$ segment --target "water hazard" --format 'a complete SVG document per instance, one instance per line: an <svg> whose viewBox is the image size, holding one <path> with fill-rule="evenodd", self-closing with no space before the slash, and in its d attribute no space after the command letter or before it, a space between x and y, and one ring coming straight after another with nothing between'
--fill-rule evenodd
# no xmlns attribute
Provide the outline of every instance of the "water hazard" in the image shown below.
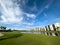
<svg viewBox="0 0 60 45"><path fill-rule="evenodd" d="M22 32L20 33L29 34L41 34L51 36L60 36L60 33L58 32Z"/></svg>

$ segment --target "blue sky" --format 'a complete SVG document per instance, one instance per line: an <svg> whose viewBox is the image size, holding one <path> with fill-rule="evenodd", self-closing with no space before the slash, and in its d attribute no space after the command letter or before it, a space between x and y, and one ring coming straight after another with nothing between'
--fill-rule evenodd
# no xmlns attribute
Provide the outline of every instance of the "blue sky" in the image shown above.
<svg viewBox="0 0 60 45"><path fill-rule="evenodd" d="M44 27L45 25L52 24L58 22L60 22L60 0L0 0L0 26L6 26L7 28L16 29L28 29L36 27Z"/></svg>

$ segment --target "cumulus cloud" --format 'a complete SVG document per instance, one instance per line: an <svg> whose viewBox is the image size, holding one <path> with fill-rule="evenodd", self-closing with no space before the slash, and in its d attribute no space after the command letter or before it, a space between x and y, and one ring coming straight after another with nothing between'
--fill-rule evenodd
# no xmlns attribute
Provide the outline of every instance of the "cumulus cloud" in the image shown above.
<svg viewBox="0 0 60 45"><path fill-rule="evenodd" d="M22 15L23 13L18 4L13 2L13 0L0 0L0 4L1 6L0 7L2 7L1 10L2 8L1 13L2 11L2 17L1 15L2 21L0 22L12 23L14 23L21 22L23 19Z"/></svg>

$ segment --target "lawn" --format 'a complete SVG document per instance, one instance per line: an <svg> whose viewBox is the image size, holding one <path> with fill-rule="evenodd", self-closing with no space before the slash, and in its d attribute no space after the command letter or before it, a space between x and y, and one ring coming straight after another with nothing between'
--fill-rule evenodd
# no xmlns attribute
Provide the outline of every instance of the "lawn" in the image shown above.
<svg viewBox="0 0 60 45"><path fill-rule="evenodd" d="M49 36L38 34L22 34L19 32L3 32L4 36L0 37L0 45L60 45L60 37L59 37L55 36L57 37L53 36Z"/></svg>

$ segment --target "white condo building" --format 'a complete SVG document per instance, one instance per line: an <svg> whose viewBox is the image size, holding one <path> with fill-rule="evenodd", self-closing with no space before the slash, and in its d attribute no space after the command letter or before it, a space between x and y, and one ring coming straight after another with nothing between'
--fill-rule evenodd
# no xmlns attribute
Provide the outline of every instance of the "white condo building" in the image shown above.
<svg viewBox="0 0 60 45"><path fill-rule="evenodd" d="M55 27L57 31L60 31L60 23L55 23Z"/></svg>
<svg viewBox="0 0 60 45"><path fill-rule="evenodd" d="M52 32L54 29L51 23L50 28Z"/></svg>
<svg viewBox="0 0 60 45"><path fill-rule="evenodd" d="M45 29L44 27L45 31L60 31L60 23L56 23L54 24L53 24L45 26Z"/></svg>

